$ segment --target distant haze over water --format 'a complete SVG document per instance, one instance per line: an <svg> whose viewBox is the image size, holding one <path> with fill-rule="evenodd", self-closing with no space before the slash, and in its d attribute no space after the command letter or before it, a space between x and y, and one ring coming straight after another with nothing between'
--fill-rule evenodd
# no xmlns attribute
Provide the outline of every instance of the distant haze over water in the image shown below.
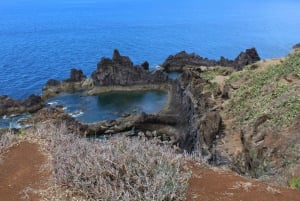
<svg viewBox="0 0 300 201"><path fill-rule="evenodd" d="M193 0L188 1L176 0L163 0L159 1L149 0L54 0L41 1L33 0L9 0L0 3L0 94L6 94L16 98L24 98L33 93L40 94L42 87L49 78L62 79L68 78L71 67L81 68L88 77L96 68L96 64L103 56L111 57L113 49L118 48L123 55L128 55L137 64L147 60L152 67L162 63L169 55L184 50L197 53L204 57L216 59L222 56L232 59L241 51L251 47L256 47L262 58L282 57L288 54L294 44L300 42L300 1L270 0L266 1L250 0L209 1Z"/></svg>

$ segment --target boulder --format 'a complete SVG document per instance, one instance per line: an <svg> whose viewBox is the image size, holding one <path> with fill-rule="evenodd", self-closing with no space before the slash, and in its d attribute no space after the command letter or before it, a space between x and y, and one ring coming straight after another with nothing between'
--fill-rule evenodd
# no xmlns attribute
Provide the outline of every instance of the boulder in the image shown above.
<svg viewBox="0 0 300 201"><path fill-rule="evenodd" d="M141 66L144 70L148 71L149 69L149 63L146 61L142 63Z"/></svg>
<svg viewBox="0 0 300 201"><path fill-rule="evenodd" d="M234 60L234 67L239 70L240 70L245 66L256 62L260 60L260 58L255 48L250 48L252 49L248 49L244 52L241 52L238 57Z"/></svg>

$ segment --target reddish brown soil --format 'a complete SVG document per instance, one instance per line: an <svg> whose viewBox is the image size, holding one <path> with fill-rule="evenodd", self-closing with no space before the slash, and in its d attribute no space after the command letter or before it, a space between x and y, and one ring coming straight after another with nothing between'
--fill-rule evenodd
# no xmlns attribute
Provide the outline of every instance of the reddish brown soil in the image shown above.
<svg viewBox="0 0 300 201"><path fill-rule="evenodd" d="M192 178L190 179L187 194L188 201L300 201L300 191L282 187L275 186L254 180L247 179L237 175L233 172L222 170L213 170L194 164L190 164L189 166L192 172Z"/></svg>
<svg viewBox="0 0 300 201"><path fill-rule="evenodd" d="M27 142L21 142L20 144L16 145L9 149L7 154L4 157L3 161L0 165L0 201L15 201L24 200L25 193L21 191L25 190L24 189L29 187L34 189L38 189L42 186L44 186L47 179L47 174L40 171L42 165L46 162L46 158L39 150L39 145ZM29 199L27 200L34 201L39 200L38 196L32 193L29 193Z"/></svg>
<svg viewBox="0 0 300 201"><path fill-rule="evenodd" d="M213 170L203 166L192 163L187 164L192 172L192 178L190 179L187 194L187 200L190 201L300 201L300 191L271 185L254 180L247 179L237 175L233 172L222 170ZM39 150L39 145L28 142L22 142L9 149L9 151L4 158L3 162L0 166L0 201L14 201L25 200L21 198L25 195L22 191L29 186L34 189L38 189L44 187L44 186L49 174L45 171L41 172L40 170L42 165L46 162L46 158ZM38 195L30 193L28 200L37 201L39 200Z"/></svg>

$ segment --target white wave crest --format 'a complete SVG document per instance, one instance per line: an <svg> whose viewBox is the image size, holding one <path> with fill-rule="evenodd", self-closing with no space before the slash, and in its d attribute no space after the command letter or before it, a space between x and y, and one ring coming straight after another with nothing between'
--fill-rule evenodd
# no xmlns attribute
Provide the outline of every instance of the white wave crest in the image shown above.
<svg viewBox="0 0 300 201"><path fill-rule="evenodd" d="M80 116L84 114L84 112L82 111L76 111L72 113L70 113L71 116L75 118Z"/></svg>

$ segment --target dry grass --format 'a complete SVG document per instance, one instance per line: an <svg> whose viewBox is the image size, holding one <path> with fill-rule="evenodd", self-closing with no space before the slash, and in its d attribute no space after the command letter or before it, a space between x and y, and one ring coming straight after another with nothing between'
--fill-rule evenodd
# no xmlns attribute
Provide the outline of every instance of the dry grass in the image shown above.
<svg viewBox="0 0 300 201"><path fill-rule="evenodd" d="M245 191L249 192L250 188L252 188L254 185L250 182L237 182L233 187L232 189L241 189Z"/></svg>
<svg viewBox="0 0 300 201"><path fill-rule="evenodd" d="M280 194L281 192L281 191L273 187L269 186L266 188L267 191L273 194Z"/></svg>
<svg viewBox="0 0 300 201"><path fill-rule="evenodd" d="M9 147L15 144L19 141L19 138L15 135L14 135L10 132L6 132L2 134L0 134L0 163L2 162L2 158L6 151L8 147Z"/></svg>
<svg viewBox="0 0 300 201"><path fill-rule="evenodd" d="M174 152L170 147L160 145L157 140L148 140L135 138L113 137L105 141L100 141L96 139L91 139L81 138L77 135L73 133L69 133L64 124L59 125L47 124L38 124L30 136L35 139L42 139L44 146L50 154L52 159L51 164L53 171L51 187L44 195L44 200L167 200L184 200L187 184L190 174L183 172L182 157Z"/></svg>

